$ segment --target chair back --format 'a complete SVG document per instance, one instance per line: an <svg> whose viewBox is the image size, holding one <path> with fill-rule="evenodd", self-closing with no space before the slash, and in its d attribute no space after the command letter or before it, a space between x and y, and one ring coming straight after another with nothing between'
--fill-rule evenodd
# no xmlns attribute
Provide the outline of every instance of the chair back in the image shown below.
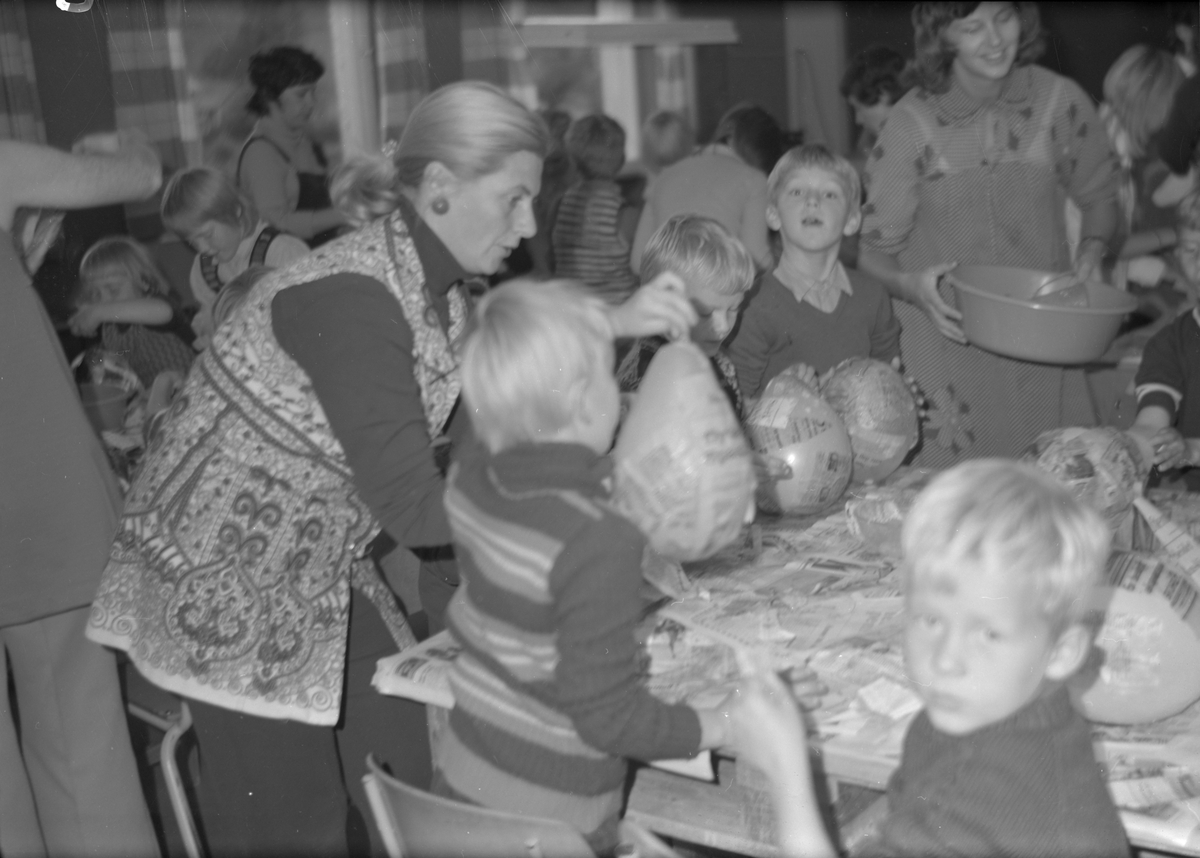
<svg viewBox="0 0 1200 858"><path fill-rule="evenodd" d="M478 807L444 798L402 783L382 770L370 754L367 758L368 771L363 781L376 823L390 858L443 858L448 855L464 858L593 858L595 854L578 830L561 821L529 817Z"/></svg>

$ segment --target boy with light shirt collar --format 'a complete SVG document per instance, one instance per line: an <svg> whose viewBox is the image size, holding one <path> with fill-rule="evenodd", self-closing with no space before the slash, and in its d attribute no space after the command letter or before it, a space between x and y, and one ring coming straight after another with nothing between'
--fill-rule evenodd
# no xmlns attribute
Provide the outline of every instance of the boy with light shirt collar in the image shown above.
<svg viewBox="0 0 1200 858"><path fill-rule="evenodd" d="M767 224L780 235L782 250L775 270L762 276L742 312L742 319L727 349L737 369L742 394L757 399L770 380L784 370L801 362L820 374L850 357L869 357L900 365L900 327L892 313L891 300L881 283L857 271L847 271L838 259L842 240L856 233L861 225L861 183L856 169L845 159L834 155L821 145L805 145L790 150L777 162L768 179Z"/></svg>

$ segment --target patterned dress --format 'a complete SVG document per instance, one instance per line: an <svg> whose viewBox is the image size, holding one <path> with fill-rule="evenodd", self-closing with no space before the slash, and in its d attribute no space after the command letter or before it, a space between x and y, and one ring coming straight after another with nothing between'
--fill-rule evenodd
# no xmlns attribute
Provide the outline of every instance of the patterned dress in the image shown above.
<svg viewBox="0 0 1200 858"><path fill-rule="evenodd" d="M1057 272L1071 268L1063 209L1068 196L1083 213L1084 237L1111 238L1088 230L1090 215L1116 204L1117 170L1105 133L1088 96L1076 84L1037 66L1013 69L996 103L981 106L954 83L944 95L912 90L895 105L867 166L868 203L864 207L862 247L896 256L903 271L916 271L941 262L1005 265ZM1092 425L1096 420L1083 371L1013 360L945 339L922 311L907 302L893 302L902 327L901 348L906 366L923 388L931 411L917 464L942 468L966 457L1018 455L1042 430L1065 425Z"/></svg>
<svg viewBox="0 0 1200 858"><path fill-rule="evenodd" d="M391 593L364 552L380 527L354 487L353 475L308 377L277 342L272 329L272 301L282 289L343 273L363 274L383 284L397 300L414 335L414 370L431 439L441 433L459 392L458 359L451 347L462 332L468 307L460 287L450 291L450 331L443 331L429 303L422 266L399 211L330 244L256 283L237 317L217 331L212 346L200 356L131 489L93 609L88 637L127 652L141 674L165 689L233 711L329 726L338 722L345 667L351 584L365 593L377 607L401 649L413 639Z"/></svg>

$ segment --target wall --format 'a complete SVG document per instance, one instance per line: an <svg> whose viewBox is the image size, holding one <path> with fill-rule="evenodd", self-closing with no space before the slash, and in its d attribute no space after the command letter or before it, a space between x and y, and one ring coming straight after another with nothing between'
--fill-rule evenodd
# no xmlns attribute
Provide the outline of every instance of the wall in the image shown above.
<svg viewBox="0 0 1200 858"><path fill-rule="evenodd" d="M721 115L730 107L741 101L752 101L772 114L783 128L787 127L788 114L785 52L784 3L779 0L743 0L743 2L688 2L679 4L681 16L685 18L732 18L740 40L737 45L697 46L696 51L697 139L703 143L709 140Z"/></svg>

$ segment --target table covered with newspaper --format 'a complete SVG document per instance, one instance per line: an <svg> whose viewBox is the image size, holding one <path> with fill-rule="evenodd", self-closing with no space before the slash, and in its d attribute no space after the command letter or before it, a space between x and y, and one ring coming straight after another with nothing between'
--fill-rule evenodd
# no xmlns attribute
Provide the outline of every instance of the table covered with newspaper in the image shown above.
<svg viewBox="0 0 1200 858"><path fill-rule="evenodd" d="M898 763L904 732L922 704L906 681L901 650L903 619L902 585L895 540L863 539L860 524L843 507L824 517L762 518L742 538L711 558L684 566L648 555L644 574L665 596L645 625L645 669L649 688L663 699L711 706L725 697L738 680L737 648L766 651L777 670L812 669L828 690L818 710L808 713L810 731L828 777L881 790ZM1105 764L1112 795L1134 845L1200 856L1200 706L1199 702L1180 714L1157 723L1131 726L1095 725L1097 758ZM445 632L380 662L374 682L382 692L415 698L441 707L454 705L447 674L458 649ZM1150 496L1165 515L1200 538L1200 496L1162 493ZM917 488L929 474L907 471L898 475L892 489ZM707 760L694 763L689 774L711 774Z"/></svg>

